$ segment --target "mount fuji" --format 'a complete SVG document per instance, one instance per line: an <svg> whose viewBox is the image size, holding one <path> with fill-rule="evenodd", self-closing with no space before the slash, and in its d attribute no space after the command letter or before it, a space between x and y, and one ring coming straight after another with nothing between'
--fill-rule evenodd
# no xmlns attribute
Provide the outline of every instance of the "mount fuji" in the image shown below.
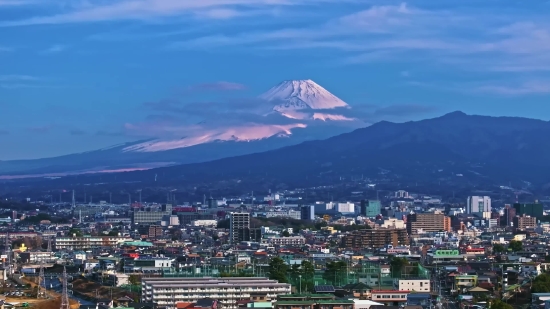
<svg viewBox="0 0 550 309"><path fill-rule="evenodd" d="M221 125L208 125L216 122L203 119L196 126L182 126L176 123L171 125L166 131L172 133L165 137L163 132L147 139L88 152L43 159L27 160L0 161L0 179L32 177L61 176L75 174L98 173L141 170L170 165L204 162L229 157L271 150L311 140L321 139L348 132L363 125L357 119L346 116L351 109L349 105L312 80L288 80L280 83L255 99L262 108L256 111L252 121L231 121ZM145 126L127 124L124 129L129 130L140 128ZM159 126L151 124L152 131Z"/></svg>

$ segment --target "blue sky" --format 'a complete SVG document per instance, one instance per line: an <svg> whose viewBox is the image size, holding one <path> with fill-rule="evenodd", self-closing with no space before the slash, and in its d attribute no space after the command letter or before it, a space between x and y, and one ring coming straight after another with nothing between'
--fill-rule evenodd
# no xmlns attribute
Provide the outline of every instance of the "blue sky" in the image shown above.
<svg viewBox="0 0 550 309"><path fill-rule="evenodd" d="M408 2L385 0L21 0L0 0L0 160L43 157L95 149L127 141L153 137L150 128L174 115L151 110L148 103L175 100L188 103L217 102L231 109L234 102L253 98L285 79L312 79L355 108L369 109L367 123L383 119L397 121L421 119L457 110L472 114L520 116L550 120L550 1L459 0L421 0ZM195 124L179 117L182 126ZM162 138L163 131L154 132Z"/></svg>

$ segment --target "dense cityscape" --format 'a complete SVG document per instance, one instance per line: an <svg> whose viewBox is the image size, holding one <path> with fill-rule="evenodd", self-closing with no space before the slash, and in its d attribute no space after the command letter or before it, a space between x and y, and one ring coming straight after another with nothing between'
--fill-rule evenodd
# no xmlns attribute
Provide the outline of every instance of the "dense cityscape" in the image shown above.
<svg viewBox="0 0 550 309"><path fill-rule="evenodd" d="M104 201L77 203L74 191L66 192L73 200L52 202L28 199L2 202L4 214L0 236L3 240L3 271L5 304L15 306L66 296L66 302L101 308L330 308L365 309L397 306L409 308L486 308L488 303L505 308L535 308L545 304L550 297L550 286L546 272L549 266L547 236L550 231L550 215L542 202L506 201L494 196L470 196L462 203L448 203L440 197L400 190L381 194L371 185L346 200L305 203L302 198L303 190L274 192L266 194L216 199L204 196L201 202L162 203L136 202L115 204ZM374 190L379 199L361 199L364 195Z"/></svg>
<svg viewBox="0 0 550 309"><path fill-rule="evenodd" d="M0 309L550 309L550 5L550 1L407 0L0 0Z"/></svg>

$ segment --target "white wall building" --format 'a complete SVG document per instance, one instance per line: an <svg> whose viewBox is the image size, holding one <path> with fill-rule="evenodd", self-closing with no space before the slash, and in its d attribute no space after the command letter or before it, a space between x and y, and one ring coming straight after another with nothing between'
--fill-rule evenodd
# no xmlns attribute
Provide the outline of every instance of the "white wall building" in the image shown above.
<svg viewBox="0 0 550 309"><path fill-rule="evenodd" d="M216 299L223 304L224 309L238 309L237 300L242 299L254 299L261 302L275 302L278 295L285 295L291 293L291 285L260 277L244 277L223 278L201 277L179 277L174 278L142 278L142 302L154 302L159 306L171 309L175 308L176 302L195 302L201 299L208 298Z"/></svg>
<svg viewBox="0 0 550 309"><path fill-rule="evenodd" d="M403 291L427 292L430 292L430 280L428 279L396 279L395 283L394 284L398 290Z"/></svg>
<svg viewBox="0 0 550 309"><path fill-rule="evenodd" d="M491 198L488 196L469 196L467 200L466 213L469 214L482 214L483 219L484 218L490 218L491 208Z"/></svg>
<svg viewBox="0 0 550 309"><path fill-rule="evenodd" d="M217 220L196 220L192 221L192 226L216 226L217 224Z"/></svg>

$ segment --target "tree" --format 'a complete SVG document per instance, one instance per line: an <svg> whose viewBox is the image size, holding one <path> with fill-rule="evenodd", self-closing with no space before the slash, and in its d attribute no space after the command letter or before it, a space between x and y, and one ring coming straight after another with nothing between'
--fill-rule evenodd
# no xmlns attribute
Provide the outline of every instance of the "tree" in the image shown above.
<svg viewBox="0 0 550 309"><path fill-rule="evenodd" d="M301 283L302 291L314 292L313 291L314 285L314 281L315 269L313 264L309 261L302 261L300 268L301 268Z"/></svg>
<svg viewBox="0 0 550 309"><path fill-rule="evenodd" d="M284 260L279 257L274 257L269 263L268 271L269 277L269 278L273 280L277 280L280 283L288 283L288 276L287 278L288 267Z"/></svg>
<svg viewBox="0 0 550 309"><path fill-rule="evenodd" d="M135 275L130 275L128 279L130 284L133 285L139 285L141 281L139 276Z"/></svg>
<svg viewBox="0 0 550 309"><path fill-rule="evenodd" d="M77 237L82 237L83 235L83 234L80 229L73 228L69 230L68 235L71 236L75 235Z"/></svg>
<svg viewBox="0 0 550 309"><path fill-rule="evenodd" d="M285 230L282 232L282 236L285 237L289 237L290 235L291 234L287 231L289 230Z"/></svg>
<svg viewBox="0 0 550 309"><path fill-rule="evenodd" d="M538 276L533 280L532 288L532 292L535 293L550 293L550 274L542 274Z"/></svg>
<svg viewBox="0 0 550 309"><path fill-rule="evenodd" d="M493 247L493 251L494 253L498 253L505 252L505 247L503 245L499 244L494 244Z"/></svg>
<svg viewBox="0 0 550 309"><path fill-rule="evenodd" d="M520 251L523 249L523 245L521 241L519 241L513 240L509 242L508 248L515 252Z"/></svg>
<svg viewBox="0 0 550 309"><path fill-rule="evenodd" d="M410 265L409 264L408 260L405 258L401 258L393 256L390 259L390 270L392 274L393 278L394 277L400 276L406 266Z"/></svg>
<svg viewBox="0 0 550 309"><path fill-rule="evenodd" d="M490 302L489 307L491 309L513 309L513 306L504 302L499 299L495 299Z"/></svg>
<svg viewBox="0 0 550 309"><path fill-rule="evenodd" d="M327 262L325 271L323 275L323 279L332 283L332 285L336 286L340 286L344 283L341 278L342 278L342 276L346 275L348 266L346 262L344 261L335 261L331 262Z"/></svg>

